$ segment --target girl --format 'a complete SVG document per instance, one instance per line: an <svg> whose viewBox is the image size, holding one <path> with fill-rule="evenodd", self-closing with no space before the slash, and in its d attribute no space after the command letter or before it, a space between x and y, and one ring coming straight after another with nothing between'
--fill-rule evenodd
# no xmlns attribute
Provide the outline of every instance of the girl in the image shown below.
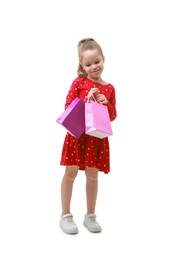
<svg viewBox="0 0 173 260"><path fill-rule="evenodd" d="M84 170L86 177L86 188L87 208L87 212L84 218L84 222L83 223L90 232L101 232L101 225L96 220L95 211L98 187L98 171L103 171L106 175L110 170L109 142L108 137L102 139L84 134L78 139L67 133L64 142L60 164L66 166L64 177L63 176L61 187L62 215L60 221L60 226L65 233L72 234L78 233L78 229L74 221L70 210L70 206L73 184L79 170ZM111 122L116 118L116 107L115 90L113 85L104 81L101 77L104 67L104 56L100 46L93 38L86 38L78 42L78 48L79 64L77 72L78 76L72 83L67 95L66 100L65 109L77 97L86 101L89 90L93 94L97 102L107 106Z"/></svg>

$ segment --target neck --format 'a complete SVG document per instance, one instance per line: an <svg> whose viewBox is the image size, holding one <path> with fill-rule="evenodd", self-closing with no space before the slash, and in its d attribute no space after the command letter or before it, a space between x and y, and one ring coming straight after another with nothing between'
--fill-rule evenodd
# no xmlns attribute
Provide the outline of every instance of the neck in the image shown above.
<svg viewBox="0 0 173 260"><path fill-rule="evenodd" d="M92 78L88 77L89 79L95 82L97 82L101 84L104 84L104 81L100 78L102 77L96 78Z"/></svg>

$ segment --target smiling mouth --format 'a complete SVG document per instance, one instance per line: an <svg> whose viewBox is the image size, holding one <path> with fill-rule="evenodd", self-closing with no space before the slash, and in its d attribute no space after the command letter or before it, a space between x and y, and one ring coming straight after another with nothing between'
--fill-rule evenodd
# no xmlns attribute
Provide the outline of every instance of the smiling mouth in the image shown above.
<svg viewBox="0 0 173 260"><path fill-rule="evenodd" d="M93 73L99 72L100 70L99 68L98 70L94 70Z"/></svg>

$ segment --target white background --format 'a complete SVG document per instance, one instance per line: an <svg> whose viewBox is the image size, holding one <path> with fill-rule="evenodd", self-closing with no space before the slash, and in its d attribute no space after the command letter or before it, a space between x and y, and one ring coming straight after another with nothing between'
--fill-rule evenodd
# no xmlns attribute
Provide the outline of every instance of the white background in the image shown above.
<svg viewBox="0 0 173 260"><path fill-rule="evenodd" d="M97 259L101 258L123 260L162 259L173 260L173 200L173 157L172 118L173 106L172 99L173 77L173 9L169 0L95 1L64 0L60 1L47 0L14 1L2 0L0 4L0 158L0 255L2 260L10 259L44 259L48 260L61 259ZM99 192L96 213L104 231L99 234L89 233L82 225L84 215L86 210L85 195L85 173L80 171L75 183L72 201L72 212L80 232L75 236L65 235L59 228L58 224L61 211L60 198L60 187L64 169L59 163L65 131L55 121L64 109L65 97L73 79L77 76L76 72L78 63L77 42L84 37L92 37L100 43L106 59L103 79L113 84L117 93L117 105L118 117L112 124L114 135L110 137L111 151L111 172L107 176L100 172L99 177Z"/></svg>

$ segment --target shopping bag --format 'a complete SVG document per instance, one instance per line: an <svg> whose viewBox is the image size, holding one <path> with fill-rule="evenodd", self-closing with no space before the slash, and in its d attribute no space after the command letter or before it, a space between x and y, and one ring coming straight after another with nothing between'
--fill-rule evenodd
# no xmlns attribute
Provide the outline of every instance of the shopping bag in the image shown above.
<svg viewBox="0 0 173 260"><path fill-rule="evenodd" d="M107 106L101 104L94 101L90 101L85 103L85 133L89 135L97 137L102 139L103 138L113 135L110 119Z"/></svg>
<svg viewBox="0 0 173 260"><path fill-rule="evenodd" d="M64 127L68 132L77 138L78 138L84 133L85 129L85 110L84 101L76 97L72 102L66 109L58 118L56 121L58 123Z"/></svg>

